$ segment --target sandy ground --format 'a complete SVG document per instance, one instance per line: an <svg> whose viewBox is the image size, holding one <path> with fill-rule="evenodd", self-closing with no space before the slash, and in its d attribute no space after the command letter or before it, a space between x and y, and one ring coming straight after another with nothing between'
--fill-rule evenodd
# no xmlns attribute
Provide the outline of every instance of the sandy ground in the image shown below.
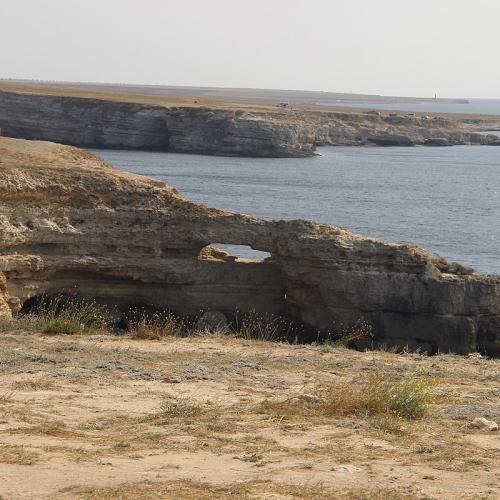
<svg viewBox="0 0 500 500"><path fill-rule="evenodd" d="M47 336L17 332L0 333L0 499L247 498L486 498L500 498L500 433L471 428L470 423L476 416L500 421L500 361L447 355L427 357L416 354L362 353L331 346L297 346L216 336L151 341L109 336ZM427 416L419 420L384 419L361 415L325 416L295 412L291 401L312 398L317 387L342 379L356 385L381 368L403 373L415 373L438 380L438 395Z"/></svg>

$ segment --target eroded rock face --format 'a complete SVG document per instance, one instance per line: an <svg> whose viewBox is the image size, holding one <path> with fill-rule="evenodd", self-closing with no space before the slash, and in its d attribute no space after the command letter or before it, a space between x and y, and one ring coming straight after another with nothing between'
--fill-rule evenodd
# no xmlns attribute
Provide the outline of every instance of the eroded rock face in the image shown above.
<svg viewBox="0 0 500 500"><path fill-rule="evenodd" d="M9 298L7 290L7 282L4 274L0 272L0 319L8 319L12 318L12 313L11 308L9 304Z"/></svg>
<svg viewBox="0 0 500 500"><path fill-rule="evenodd" d="M198 153L219 155L273 157L293 156L297 157L311 155L314 149L313 136L309 137L301 127L293 123L284 124L264 115L246 113L239 110L159 106L74 97L35 95L0 92L0 127L4 136L18 138L55 141L60 143L84 147L167 151L182 153Z"/></svg>
<svg viewBox="0 0 500 500"><path fill-rule="evenodd" d="M499 138L474 133L486 125L479 120L473 122L457 119L430 120L425 117L409 119L402 116L385 116L380 113L354 113L286 110L271 112L250 110L194 107L169 107L75 97L0 92L0 127L4 136L27 139L48 140L83 147L153 150L187 153L259 157L298 157L312 155L316 146L329 145L357 146L362 145L401 146L423 145L430 139L444 141L449 145L462 144L491 144ZM498 122L488 123L489 127L500 126Z"/></svg>
<svg viewBox="0 0 500 500"><path fill-rule="evenodd" d="M220 311L229 317L237 309L287 315L325 333L335 325L351 325L363 319L372 323L377 342L464 353L480 349L500 354L500 277L474 275L471 270L413 246L393 244L356 235L338 227L303 221L270 221L210 208L185 200L173 189L163 183L116 170L87 152L57 144L0 138L0 270L6 275L11 307L20 307L28 298L44 293L66 292L96 299L122 309L141 304L167 308L182 314L194 314L202 310ZM240 260L208 247L214 242L243 245L271 253L272 257L262 262Z"/></svg>

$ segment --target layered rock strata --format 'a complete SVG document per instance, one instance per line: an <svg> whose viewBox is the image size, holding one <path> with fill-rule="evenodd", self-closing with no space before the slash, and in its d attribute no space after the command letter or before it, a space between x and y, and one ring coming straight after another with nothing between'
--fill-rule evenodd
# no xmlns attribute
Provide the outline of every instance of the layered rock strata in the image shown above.
<svg viewBox="0 0 500 500"><path fill-rule="evenodd" d="M0 269L7 279L2 294L12 310L19 310L28 299L44 293L69 293L98 300L124 310L131 306L150 305L169 309L182 314L194 314L202 310L217 310L229 315L238 308L288 316L324 333L340 325L349 326L364 320L372 324L376 342L390 344L464 353L480 349L495 354L500 354L500 277L475 275L471 270L413 246L394 244L353 234L342 228L304 221L271 221L211 208L185 200L173 189L164 183L116 170L97 157L75 148L49 143L0 138ZM248 246L270 253L272 257L261 262L236 259L209 246L215 242Z"/></svg>
<svg viewBox="0 0 500 500"><path fill-rule="evenodd" d="M318 145L343 145L352 146L369 145L392 146L433 145L438 141L448 145L465 144L489 144L499 140L496 136L481 135L475 132L485 126L481 121L420 117L413 118L372 113L353 113L284 110L274 112L195 107L171 107L75 97L0 92L0 127L4 136L27 139L46 140L82 147L154 150L187 153L260 157L296 157L312 155ZM488 122L490 127L496 124Z"/></svg>

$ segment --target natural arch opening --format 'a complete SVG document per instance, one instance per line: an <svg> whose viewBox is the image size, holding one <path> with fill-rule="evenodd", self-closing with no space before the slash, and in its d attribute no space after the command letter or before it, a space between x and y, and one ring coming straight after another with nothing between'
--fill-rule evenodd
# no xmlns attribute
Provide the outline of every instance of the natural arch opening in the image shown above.
<svg viewBox="0 0 500 500"><path fill-rule="evenodd" d="M242 261L253 261L262 262L272 257L271 253L254 249L247 245L239 245L216 243L214 243L206 247L204 247L200 253L200 258L220 258L225 260Z"/></svg>

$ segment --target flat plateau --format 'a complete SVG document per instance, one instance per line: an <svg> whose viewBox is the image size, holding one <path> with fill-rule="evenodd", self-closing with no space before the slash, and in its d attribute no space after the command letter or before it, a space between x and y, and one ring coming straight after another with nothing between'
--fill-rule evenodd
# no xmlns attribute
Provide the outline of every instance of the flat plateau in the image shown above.
<svg viewBox="0 0 500 500"><path fill-rule="evenodd" d="M470 423L476 417L500 420L500 361L474 356L398 354L383 351L358 352L327 345L293 345L212 335L151 341L104 335L51 336L8 330L0 335L0 494L5 499L64 499L243 498L304 499L499 498L500 434L471 428ZM356 385L380 369L400 373L413 372L437 379L439 394L428 415L419 420L385 420L363 415L320 416L291 411L293 400L312 398L317 386L339 380Z"/></svg>

